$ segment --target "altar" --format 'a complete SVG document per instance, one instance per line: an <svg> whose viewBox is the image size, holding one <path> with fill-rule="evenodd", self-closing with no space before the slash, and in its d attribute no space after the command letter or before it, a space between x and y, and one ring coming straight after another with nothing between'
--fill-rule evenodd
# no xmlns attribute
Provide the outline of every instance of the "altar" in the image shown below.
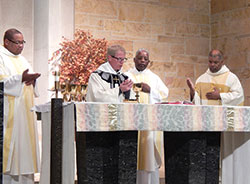
<svg viewBox="0 0 250 184"><path fill-rule="evenodd" d="M250 107L228 106L210 106L188 105L150 104L137 104L123 103L119 104L103 103L72 103L63 105L63 113L63 126L68 128L63 128L63 135L65 139L63 142L63 162L68 162L70 165L63 165L64 178L62 183L74 183L73 171L75 167L74 163L74 150L72 146L74 141L75 133L72 129L76 128L76 132L101 132L132 131L152 130L153 131L164 131L166 142L171 137L180 134L185 135L189 134L192 140L187 149L189 149L198 145L203 145L202 149L207 150L204 146L204 139L199 137L192 138L192 136L197 133L201 135L206 134L211 138L210 142L214 147L209 148L217 154L219 154L218 144L212 140L219 140L219 132L228 132L234 133L233 137L237 140L232 146L232 150L227 150L228 154L226 159L232 159L232 163L237 158L236 166L242 164L242 169L228 173L229 177L238 183L249 183L250 179L249 175L242 176L246 171L250 163L250 159L246 159L246 153L250 153L250 137L248 132L250 132ZM203 168L195 167L190 156L199 157L199 155L189 154L187 158L190 159L188 168L193 172L188 172L182 176L187 181L181 181L177 183L209 183L205 178L212 177L209 173L209 167L217 163L208 159L205 164L209 166L208 168ZM204 157L203 160L208 158L203 155L209 155L210 152L203 152L203 150L198 150L199 154ZM172 157L165 166L168 173L173 172L168 170L167 165L173 163ZM43 155L49 154L48 145L47 150L43 148ZM42 116L43 125L47 121L51 121L47 118ZM165 142L165 152L169 155L168 150L168 144ZM168 183L173 183L166 172L166 178L170 179ZM41 177L43 177L45 169L42 168ZM179 161L174 159L174 166ZM71 112L75 112L76 121L74 121L74 113ZM171 143L175 147L177 143ZM173 176L177 177L179 176L173 173ZM193 177L197 175L197 180ZM202 176L198 175L202 172ZM182 163L187 165L187 162ZM48 112L50 111L48 107Z"/></svg>
<svg viewBox="0 0 250 184"><path fill-rule="evenodd" d="M123 103L119 104L99 103L75 103L76 107L76 131L114 131L141 130L164 131L170 132L169 131L175 132L184 131L186 132L191 131L217 131L221 132L226 131L234 131L239 132L250 131L250 107L238 106L213 106L191 105L179 104L175 105L171 104L143 104ZM109 113L115 114L112 117Z"/></svg>

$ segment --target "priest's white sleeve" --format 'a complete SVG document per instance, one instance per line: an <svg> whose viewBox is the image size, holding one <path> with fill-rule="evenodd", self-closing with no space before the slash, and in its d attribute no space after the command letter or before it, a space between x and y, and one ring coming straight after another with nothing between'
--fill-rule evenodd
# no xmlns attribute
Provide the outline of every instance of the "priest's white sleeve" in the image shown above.
<svg viewBox="0 0 250 184"><path fill-rule="evenodd" d="M20 96L21 94L22 89L23 85L22 82L22 76L20 75L13 75L11 76L6 72L4 67L0 63L0 81L3 82L4 82L4 93L8 95L15 96Z"/></svg>
<svg viewBox="0 0 250 184"><path fill-rule="evenodd" d="M119 102L119 88L118 86L114 88L111 89L110 87L110 83L107 82L101 79L101 78L98 74L94 73L92 73L89 79L87 91L86 100L89 102Z"/></svg>
<svg viewBox="0 0 250 184"><path fill-rule="evenodd" d="M158 76L157 75L157 80L154 82L156 82L156 86L151 86L150 93L150 102L151 104L167 101L167 99L169 91L168 89Z"/></svg>
<svg viewBox="0 0 250 184"><path fill-rule="evenodd" d="M230 92L226 93L220 93L220 95L222 102L223 105L241 105L244 101L244 94L243 89L239 80L236 75L235 75L231 73L227 80L227 84L226 85L230 86Z"/></svg>

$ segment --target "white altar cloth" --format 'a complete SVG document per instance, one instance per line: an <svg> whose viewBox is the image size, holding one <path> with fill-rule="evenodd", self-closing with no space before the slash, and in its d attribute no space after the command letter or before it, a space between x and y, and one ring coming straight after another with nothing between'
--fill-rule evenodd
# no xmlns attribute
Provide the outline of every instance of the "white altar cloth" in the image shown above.
<svg viewBox="0 0 250 184"><path fill-rule="evenodd" d="M250 107L242 106L222 106L200 105L190 105L156 104L121 103L120 104L100 103L76 103L77 131L105 131L128 130L148 130L171 131L227 131L250 132Z"/></svg>
<svg viewBox="0 0 250 184"><path fill-rule="evenodd" d="M230 132L233 142L231 149L225 150L225 159L229 160L230 168L235 168L226 171L225 173L228 180L222 182L228 184L250 184L250 176L249 172L250 162L250 107L244 106L208 106L186 105L149 104L134 104L130 103L120 104L96 103L75 103L76 107L77 123L77 131L100 131L135 130L149 130L172 131L187 131L191 132L202 131ZM74 144L75 134L74 129L75 125L74 118L74 104L64 105L63 116L63 184L73 184L74 178L75 160ZM49 184L50 152L50 105L47 106L49 110L46 112L42 112L42 123L43 134L41 180L41 184Z"/></svg>
<svg viewBox="0 0 250 184"><path fill-rule="evenodd" d="M222 154L223 164L227 164L222 170L223 178L222 184L250 184L250 176L249 172L250 168L250 107L244 106L221 106L187 105L153 104L134 104L132 103L122 104L88 103L76 103L77 127L77 131L104 131L127 130L156 130L176 132L188 131L193 132L199 131L210 132L225 132L229 146L226 146Z"/></svg>

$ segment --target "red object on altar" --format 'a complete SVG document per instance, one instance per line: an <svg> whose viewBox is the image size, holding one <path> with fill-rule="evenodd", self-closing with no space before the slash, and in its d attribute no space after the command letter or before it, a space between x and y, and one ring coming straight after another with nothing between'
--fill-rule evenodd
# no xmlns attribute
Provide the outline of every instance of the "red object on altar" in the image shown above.
<svg viewBox="0 0 250 184"><path fill-rule="evenodd" d="M187 101L177 101L175 102L168 102L156 103L159 104L180 104L191 105L195 105L191 102Z"/></svg>

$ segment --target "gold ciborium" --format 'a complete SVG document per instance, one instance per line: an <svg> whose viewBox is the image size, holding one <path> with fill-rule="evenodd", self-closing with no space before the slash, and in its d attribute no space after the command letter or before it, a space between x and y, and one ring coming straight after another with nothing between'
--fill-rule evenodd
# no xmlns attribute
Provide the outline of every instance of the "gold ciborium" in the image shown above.
<svg viewBox="0 0 250 184"><path fill-rule="evenodd" d="M60 85L60 91L63 97L63 101L65 102L76 101L82 102L80 101L85 101L87 90L87 85L80 85L65 83L61 84Z"/></svg>
<svg viewBox="0 0 250 184"><path fill-rule="evenodd" d="M139 104L140 103L139 100L139 94L142 90L142 83L134 83L133 86L133 91L136 93L135 98L136 96L136 100Z"/></svg>
<svg viewBox="0 0 250 184"><path fill-rule="evenodd" d="M61 93L63 96L63 101L67 102L71 101L70 93L71 89L70 84L66 83L67 84L62 84L60 85Z"/></svg>
<svg viewBox="0 0 250 184"><path fill-rule="evenodd" d="M87 90L87 85L77 85L76 89L76 93L75 100L78 101L85 101L86 94Z"/></svg>
<svg viewBox="0 0 250 184"><path fill-rule="evenodd" d="M70 100L75 101L77 101L77 92L78 94L77 90L78 86L75 84L70 84Z"/></svg>
<svg viewBox="0 0 250 184"><path fill-rule="evenodd" d="M79 93L79 97L80 95L79 101L85 101L87 92L87 85L80 85L79 88L80 88Z"/></svg>

